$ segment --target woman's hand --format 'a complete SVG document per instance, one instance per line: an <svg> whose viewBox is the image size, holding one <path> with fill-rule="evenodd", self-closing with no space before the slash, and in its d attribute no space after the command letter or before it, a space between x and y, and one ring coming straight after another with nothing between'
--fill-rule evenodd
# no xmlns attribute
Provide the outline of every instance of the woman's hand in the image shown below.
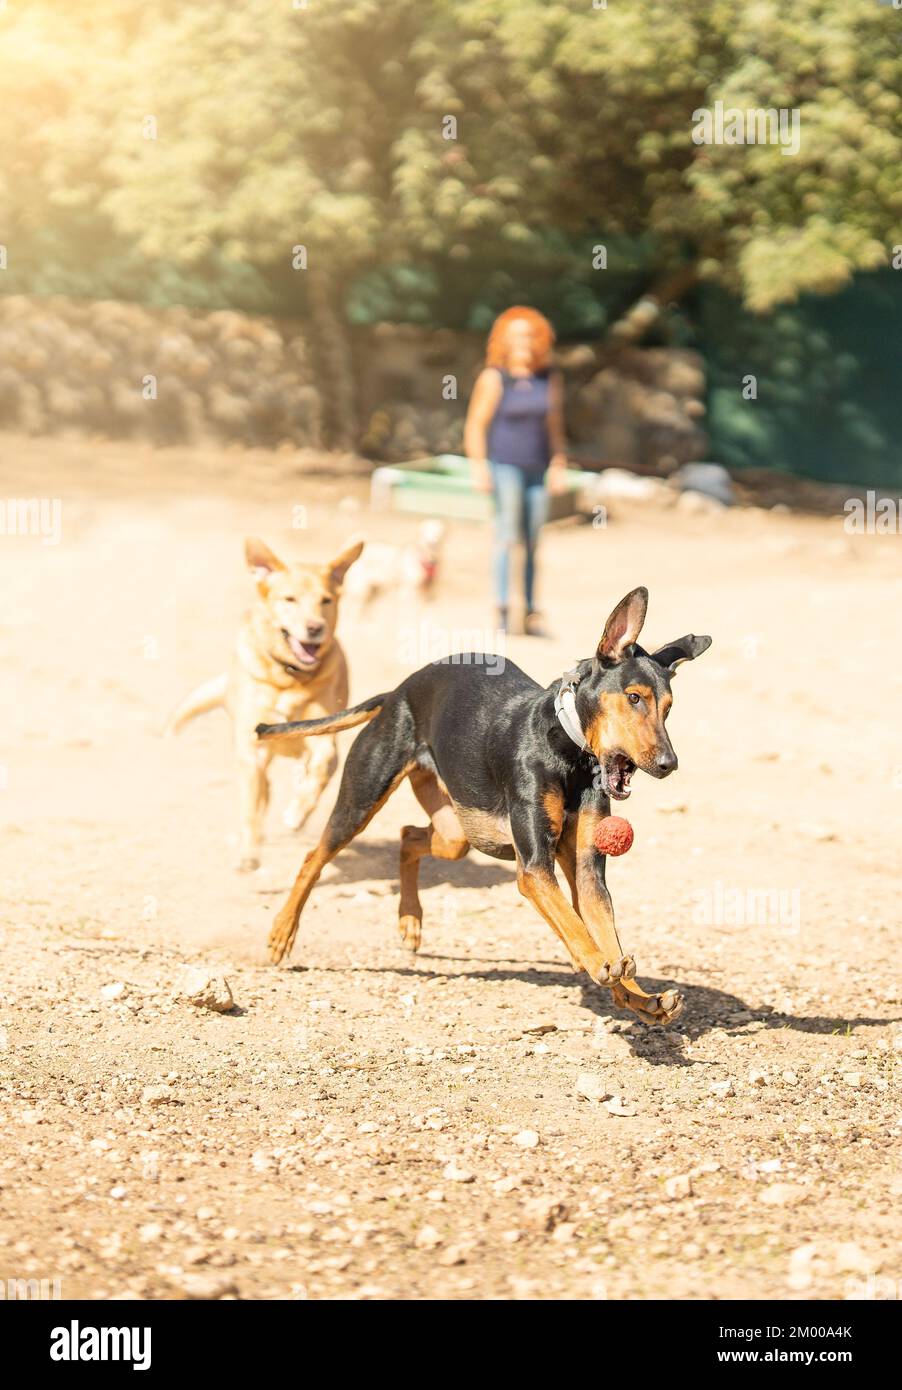
<svg viewBox="0 0 902 1390"><path fill-rule="evenodd" d="M481 493L490 493L493 489L492 475L488 463L484 460L478 461L474 459L471 463L471 477L473 489Z"/></svg>
<svg viewBox="0 0 902 1390"><path fill-rule="evenodd" d="M566 454L558 453L551 458L547 476L547 485L550 495L559 495L564 493L567 489L566 473L568 464Z"/></svg>

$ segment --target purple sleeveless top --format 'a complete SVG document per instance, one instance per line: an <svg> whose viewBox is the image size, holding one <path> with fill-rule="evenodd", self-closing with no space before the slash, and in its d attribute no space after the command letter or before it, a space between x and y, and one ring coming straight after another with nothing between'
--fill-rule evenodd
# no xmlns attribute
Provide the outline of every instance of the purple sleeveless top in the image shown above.
<svg viewBox="0 0 902 1390"><path fill-rule="evenodd" d="M500 370L503 392L489 429L487 444L489 458L493 463L513 465L531 477L541 478L549 464L551 455L547 419L550 403L550 377L548 371L519 378Z"/></svg>

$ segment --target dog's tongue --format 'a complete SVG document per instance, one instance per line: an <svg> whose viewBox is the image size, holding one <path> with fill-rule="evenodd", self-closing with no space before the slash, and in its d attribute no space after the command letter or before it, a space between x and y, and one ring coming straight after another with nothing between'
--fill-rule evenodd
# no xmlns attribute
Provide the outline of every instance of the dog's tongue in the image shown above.
<svg viewBox="0 0 902 1390"><path fill-rule="evenodd" d="M287 640L288 644L294 656L303 664L310 664L317 659L318 648L317 644L305 643L293 635L288 635Z"/></svg>

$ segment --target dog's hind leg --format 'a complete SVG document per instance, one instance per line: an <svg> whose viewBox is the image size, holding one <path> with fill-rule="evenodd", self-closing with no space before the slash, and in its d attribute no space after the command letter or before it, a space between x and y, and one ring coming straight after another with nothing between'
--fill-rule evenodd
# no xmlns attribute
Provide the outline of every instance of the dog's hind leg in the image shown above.
<svg viewBox="0 0 902 1390"><path fill-rule="evenodd" d="M410 950L417 951L420 945L422 926L422 908L418 891L419 859L430 852L430 843L433 833L432 827L420 828L407 825L402 828L401 837L399 878L400 882L399 923L402 944Z"/></svg>
<svg viewBox="0 0 902 1390"><path fill-rule="evenodd" d="M323 869L368 823L414 766L413 724L408 710L396 706L383 711L356 739L346 761L336 803L318 844L307 854L287 900L274 921L268 942L271 961L278 963L291 951L303 906Z"/></svg>
<svg viewBox="0 0 902 1390"><path fill-rule="evenodd" d="M403 945L413 951L419 950L422 928L422 909L418 892L419 861L424 855L446 860L462 859L470 848L447 793L443 791L433 773L417 767L410 775L411 786L419 802L431 817L432 825L423 829L406 825L401 831L399 928Z"/></svg>

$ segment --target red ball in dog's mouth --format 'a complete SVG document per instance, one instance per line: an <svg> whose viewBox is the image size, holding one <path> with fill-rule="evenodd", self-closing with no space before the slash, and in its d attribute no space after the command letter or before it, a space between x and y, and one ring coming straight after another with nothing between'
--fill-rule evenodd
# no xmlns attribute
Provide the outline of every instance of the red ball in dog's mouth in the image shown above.
<svg viewBox="0 0 902 1390"><path fill-rule="evenodd" d="M633 827L626 819L616 816L608 816L600 820L595 833L594 842L595 848L604 855L619 856L628 851L632 845L634 837Z"/></svg>

